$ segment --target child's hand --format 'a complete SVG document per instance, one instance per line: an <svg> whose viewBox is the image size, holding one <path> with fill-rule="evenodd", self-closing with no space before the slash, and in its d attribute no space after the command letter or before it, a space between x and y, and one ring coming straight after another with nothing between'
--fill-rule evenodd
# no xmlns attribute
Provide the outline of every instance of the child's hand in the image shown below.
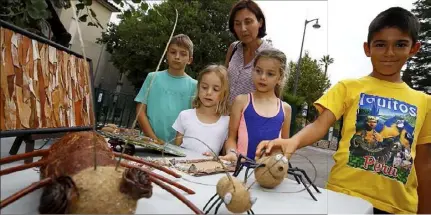
<svg viewBox="0 0 431 215"><path fill-rule="evenodd" d="M204 152L203 154L204 156L208 156L212 157L213 155L213 153L209 152Z"/></svg>
<svg viewBox="0 0 431 215"><path fill-rule="evenodd" d="M267 141L263 141L258 144L256 151L256 157L261 157L263 153L267 155L271 154L273 152L281 149L284 155L289 159L290 159L291 155L295 152L299 143L292 139L273 139L275 140Z"/></svg>
<svg viewBox="0 0 431 215"><path fill-rule="evenodd" d="M164 145L165 142L161 139L157 138L158 139L154 139L154 143L162 145Z"/></svg>
<svg viewBox="0 0 431 215"><path fill-rule="evenodd" d="M232 162L236 162L237 158L236 154L231 152L230 152L224 156L219 156L219 159Z"/></svg>

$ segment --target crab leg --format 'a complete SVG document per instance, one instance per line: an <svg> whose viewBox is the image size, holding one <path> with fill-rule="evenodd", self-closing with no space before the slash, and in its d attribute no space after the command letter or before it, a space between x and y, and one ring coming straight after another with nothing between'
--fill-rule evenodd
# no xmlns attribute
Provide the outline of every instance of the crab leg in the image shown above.
<svg viewBox="0 0 431 215"><path fill-rule="evenodd" d="M45 161L38 161L36 162L30 163L8 168L0 171L0 176L23 170L35 167L39 167L45 164L47 162Z"/></svg>
<svg viewBox="0 0 431 215"><path fill-rule="evenodd" d="M182 195L173 189L157 179L155 178L150 179L156 184L176 197L185 204L194 212L197 214L204 214L199 208L187 199Z"/></svg>
<svg viewBox="0 0 431 215"><path fill-rule="evenodd" d="M40 149L42 150L38 150L31 152L15 155L10 156L0 159L0 165L7 164L5 163L10 163L15 161L22 160L28 158L34 157L43 156L47 155L49 153L49 149Z"/></svg>
<svg viewBox="0 0 431 215"><path fill-rule="evenodd" d="M33 183L29 186L19 191L5 199L1 201L0 206L0 208L3 208L19 199L24 196L30 193L51 183L52 183L52 179L49 177L40 181Z"/></svg>
<svg viewBox="0 0 431 215"><path fill-rule="evenodd" d="M126 154L122 154L120 153L114 152L114 155L117 157L121 157L121 158L137 162L137 163L144 164L151 167L155 168L171 175L177 178L181 178L181 175L180 175L165 167L149 162L141 159L135 158L132 156Z"/></svg>
<svg viewBox="0 0 431 215"><path fill-rule="evenodd" d="M130 164L123 162L121 162L121 166L131 168L138 168L143 171L150 175L152 180L153 179L155 178L157 179L170 184L188 193L189 194L194 194L196 193L192 190L186 187L171 180L155 173L148 170L144 168L140 167Z"/></svg>

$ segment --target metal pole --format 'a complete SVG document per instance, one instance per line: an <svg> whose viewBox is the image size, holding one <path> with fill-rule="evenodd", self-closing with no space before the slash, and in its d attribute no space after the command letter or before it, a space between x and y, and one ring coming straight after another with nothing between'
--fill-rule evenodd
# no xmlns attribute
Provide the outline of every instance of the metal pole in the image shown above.
<svg viewBox="0 0 431 215"><path fill-rule="evenodd" d="M300 54L297 65L297 68L295 76L294 86L293 95L295 96L297 92L297 87L299 78L300 68L301 61L303 49L304 39L305 39L306 27L308 23L308 22L306 19L305 21L303 35L301 47Z"/></svg>
<svg viewBox="0 0 431 215"><path fill-rule="evenodd" d="M100 51L96 67L96 72L95 70L94 78L97 79L97 74L99 70L99 66L101 57L102 54L105 49L105 44L103 44Z"/></svg>

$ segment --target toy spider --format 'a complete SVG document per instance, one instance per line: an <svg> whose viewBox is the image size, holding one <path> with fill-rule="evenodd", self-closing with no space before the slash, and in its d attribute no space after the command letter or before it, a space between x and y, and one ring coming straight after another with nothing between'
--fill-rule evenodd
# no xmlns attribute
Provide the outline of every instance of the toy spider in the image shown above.
<svg viewBox="0 0 431 215"><path fill-rule="evenodd" d="M256 198L251 196L249 192L245 187L246 180L243 183L238 180L237 177L240 172L242 168L241 158L245 157L239 157L235 169L232 179L232 183L230 187L233 193L226 193L221 191L222 189L227 187L229 182L228 177L224 177L218 182L217 186L217 190L216 194L212 196L206 204L203 209L204 213L207 214L211 211L214 206L216 206L214 214L217 214L219 207L224 203L229 211L236 213L242 213L246 211L248 215L249 214L255 214L251 207L255 202ZM216 199L206 211L205 210L207 207L216 197ZM241 205L243 207L238 207L237 205ZM243 196L239 198L242 194ZM249 199L249 201L245 200Z"/></svg>
<svg viewBox="0 0 431 215"><path fill-rule="evenodd" d="M317 199L312 193L309 188L304 181L302 176L304 176L308 182L316 191L316 192L321 193L321 192L313 183L304 170L297 167L293 167L291 163L289 162L288 174L293 175L298 184L303 184L305 188L314 200L317 201ZM234 176L237 177L243 168L244 167L246 167L246 171L244 177L244 179L245 183L250 176L248 173L251 167L252 168L256 168L264 166L264 164L260 164L256 163L256 161L249 158L240 154L239 153ZM245 162L240 161L245 158ZM298 173L297 172L303 173L302 174L302 175Z"/></svg>
<svg viewBox="0 0 431 215"><path fill-rule="evenodd" d="M283 155L279 154L271 157L276 160L275 162L281 161L277 168L282 168L278 171L285 171L287 165L288 163L287 174L293 175L298 184L302 183L308 192L315 201L317 200L303 180L303 175L318 193L321 193L319 189L314 185L304 170L296 167L293 167ZM244 184L246 184L247 180L250 176L248 173L251 168L256 169L256 168L265 167L266 164L262 163L257 163L256 161L249 158L241 154L237 154L238 159L236 165L233 175L236 179L239 175L243 168L246 167L246 171L244 177ZM211 197L202 210L207 214L211 211L214 206L216 206L215 210L215 214L217 214L218 210L222 203L229 204L232 200L231 196L225 196L221 195L217 192L216 194ZM251 208L247 210L247 214L255 214ZM211 205L207 210L205 210L208 206L217 196L217 198ZM250 198L251 206L256 199ZM280 172L284 179L285 175L281 172ZM298 173L297 172L303 173L302 175ZM271 169L272 167L267 166Z"/></svg>

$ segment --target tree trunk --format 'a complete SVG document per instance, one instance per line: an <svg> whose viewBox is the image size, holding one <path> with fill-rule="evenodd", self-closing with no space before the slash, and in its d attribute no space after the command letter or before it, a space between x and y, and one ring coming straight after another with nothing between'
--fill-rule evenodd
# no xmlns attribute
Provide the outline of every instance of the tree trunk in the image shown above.
<svg viewBox="0 0 431 215"><path fill-rule="evenodd" d="M326 77L327 73L328 64L325 64L325 68L324 77Z"/></svg>

